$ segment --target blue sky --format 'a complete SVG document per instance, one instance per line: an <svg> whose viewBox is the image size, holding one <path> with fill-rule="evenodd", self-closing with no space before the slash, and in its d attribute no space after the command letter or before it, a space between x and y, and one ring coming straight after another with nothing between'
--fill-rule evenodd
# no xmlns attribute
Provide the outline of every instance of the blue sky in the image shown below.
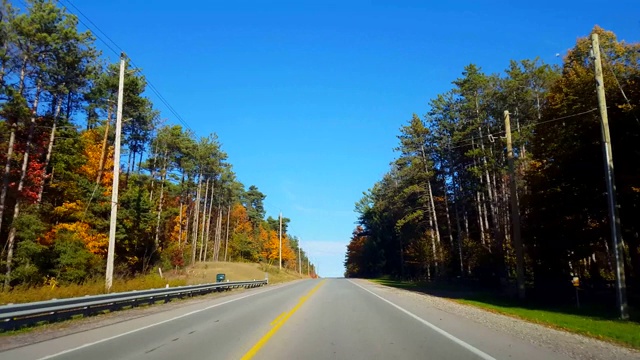
<svg viewBox="0 0 640 360"><path fill-rule="evenodd" d="M276 216L279 211L291 219L290 232L299 237L323 276L342 276L345 247L357 220L353 204L389 169L399 127L411 118L412 113L426 114L429 99L449 89L451 81L459 77L464 66L472 62L491 73L504 71L510 59L540 58L549 63L559 63L556 53L563 54L596 24L615 32L619 38L632 42L640 41L640 1L628 0L611 2L591 1L211 1L126 0L62 0L61 5L71 1L125 51L199 136L217 133L240 180L247 186L254 184L267 195L265 205L268 215ZM148 94L169 122L179 123L152 93ZM98 40L97 44L113 62L118 58Z"/></svg>

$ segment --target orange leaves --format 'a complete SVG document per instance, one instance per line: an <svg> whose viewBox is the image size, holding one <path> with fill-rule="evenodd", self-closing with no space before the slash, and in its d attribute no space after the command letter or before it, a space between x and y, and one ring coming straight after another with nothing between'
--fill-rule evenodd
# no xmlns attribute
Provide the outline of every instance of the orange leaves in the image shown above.
<svg viewBox="0 0 640 360"><path fill-rule="evenodd" d="M248 234L252 230L252 226L245 207L238 203L233 206L231 211L230 218L230 222L233 228L233 232L237 234Z"/></svg>
<svg viewBox="0 0 640 360"><path fill-rule="evenodd" d="M175 242L186 243L187 237L187 231L185 231L188 219L187 218L187 207L182 205L182 224L180 224L180 215L174 217L173 221L174 225L170 234L169 241L173 243ZM182 225L182 237L180 240L180 231Z"/></svg>
<svg viewBox="0 0 640 360"><path fill-rule="evenodd" d="M261 256L268 261L275 260L273 261L278 261L280 256L280 238L278 232L274 230L267 230L260 226L260 238L262 246ZM294 262L296 258L295 254L289 244L289 240L285 233L282 236L282 259L283 263Z"/></svg>
<svg viewBox="0 0 640 360"><path fill-rule="evenodd" d="M80 221L73 223L63 223L55 225L55 226L39 240L44 245L52 245L57 237L59 232L66 231L76 235L81 240L82 240L86 247L91 253L102 256L106 255L108 240L107 236L104 234L97 233L91 229L90 225Z"/></svg>
<svg viewBox="0 0 640 360"><path fill-rule="evenodd" d="M267 230L260 226L259 238L262 245L261 257L267 260L279 260L279 239L275 231Z"/></svg>
<svg viewBox="0 0 640 360"><path fill-rule="evenodd" d="M81 135L85 145L83 154L86 158L86 163L79 168L79 173L95 183L100 171L100 163L102 155L102 136L96 130L92 129L86 131ZM105 195L111 194L111 187L113 179L113 147L109 145L104 163L102 167L102 171L100 183L105 189Z"/></svg>

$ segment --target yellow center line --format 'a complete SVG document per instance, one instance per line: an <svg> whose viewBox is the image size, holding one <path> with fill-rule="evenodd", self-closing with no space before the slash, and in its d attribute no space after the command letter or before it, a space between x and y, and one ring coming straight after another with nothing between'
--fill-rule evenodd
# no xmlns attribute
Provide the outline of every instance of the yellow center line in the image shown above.
<svg viewBox="0 0 640 360"><path fill-rule="evenodd" d="M282 313L271 322L270 325L273 326L273 325L278 323L281 318L286 315L287 312L284 312Z"/></svg>
<svg viewBox="0 0 640 360"><path fill-rule="evenodd" d="M299 302L288 312L282 314L275 319L271 324L277 323L246 353L245 353L241 360L248 360L253 358L257 353L268 341L284 324L318 289L326 280L323 280L319 283L310 291L304 296L300 298Z"/></svg>

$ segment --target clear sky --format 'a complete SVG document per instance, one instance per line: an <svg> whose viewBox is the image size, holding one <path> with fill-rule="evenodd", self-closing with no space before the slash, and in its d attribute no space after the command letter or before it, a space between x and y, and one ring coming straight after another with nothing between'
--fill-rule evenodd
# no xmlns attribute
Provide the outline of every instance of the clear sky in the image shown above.
<svg viewBox="0 0 640 360"><path fill-rule="evenodd" d="M247 187L253 183L266 195L265 206L268 214L276 217L279 211L291 219L290 232L299 237L323 276L342 276L345 248L357 220L353 205L390 167L399 127L411 118L412 113L426 114L428 100L450 88L450 83L461 74L463 66L473 62L489 73L502 72L511 59L539 58L549 63L559 63L556 53L563 54L596 23L630 42L640 41L640 0L598 1L426 1L304 1L272 1L61 0L62 6L70 1L125 51L198 136L217 133L239 178ZM152 93L148 94L170 123L179 123ZM98 40L97 44L114 63L118 57Z"/></svg>

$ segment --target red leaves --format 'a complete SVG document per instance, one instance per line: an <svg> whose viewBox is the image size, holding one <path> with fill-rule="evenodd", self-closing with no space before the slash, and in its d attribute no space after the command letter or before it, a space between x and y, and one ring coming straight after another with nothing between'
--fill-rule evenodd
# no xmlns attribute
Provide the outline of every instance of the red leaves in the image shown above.
<svg viewBox="0 0 640 360"><path fill-rule="evenodd" d="M44 154L46 154L49 139L47 131L36 128L33 133L29 149L29 155L22 189L19 196L23 201L34 204L37 200L39 189L42 184L46 179L46 170L44 162ZM16 133L16 139L14 145L10 175L9 187L10 192L16 194L22 172L22 165L27 148L28 128L19 128ZM6 164L6 154L2 158L2 165Z"/></svg>

